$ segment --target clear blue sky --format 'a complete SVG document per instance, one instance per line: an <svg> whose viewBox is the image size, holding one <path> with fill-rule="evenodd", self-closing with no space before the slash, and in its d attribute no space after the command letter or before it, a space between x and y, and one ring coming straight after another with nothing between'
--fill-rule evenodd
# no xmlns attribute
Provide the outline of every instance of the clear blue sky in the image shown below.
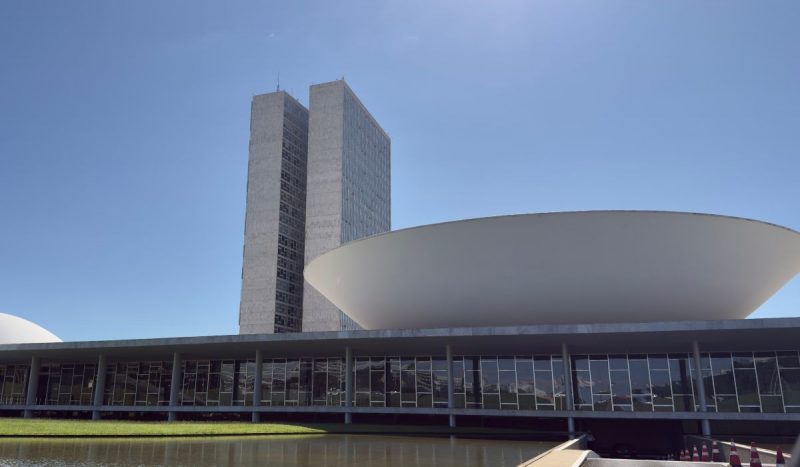
<svg viewBox="0 0 800 467"><path fill-rule="evenodd" d="M306 104L308 85L344 77L392 138L393 228L495 214L594 209L645 209L699 211L754 218L800 229L800 1L548 1L508 0L315 2L73 1L3 0L0 4L0 310L39 322L66 340L237 333L251 95L274 90L278 71L282 86ZM800 315L800 276L753 314L759 317Z"/></svg>

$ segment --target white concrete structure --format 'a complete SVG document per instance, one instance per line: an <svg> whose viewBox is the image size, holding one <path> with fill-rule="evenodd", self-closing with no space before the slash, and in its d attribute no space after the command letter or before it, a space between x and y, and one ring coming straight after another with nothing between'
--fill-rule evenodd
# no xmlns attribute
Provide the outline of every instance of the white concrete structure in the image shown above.
<svg viewBox="0 0 800 467"><path fill-rule="evenodd" d="M307 263L319 255L351 241L390 230L391 211L390 196L390 138L343 80L331 82L312 86L310 90L308 145L308 162L305 259ZM356 328L350 319L314 289L303 286L303 331L331 331Z"/></svg>
<svg viewBox="0 0 800 467"><path fill-rule="evenodd" d="M308 110L284 91L254 96L252 100L242 278L239 322L241 334L301 331L303 287L302 272L304 261L307 144L308 128Z"/></svg>
<svg viewBox="0 0 800 467"><path fill-rule="evenodd" d="M800 271L800 234L790 229L757 221L716 215L670 212L596 211L535 214L475 219L405 229L356 241L321 255L306 265L305 280L366 329L425 328L581 323L637 322L734 319L748 316Z"/></svg>
<svg viewBox="0 0 800 467"><path fill-rule="evenodd" d="M16 316L4 313L0 313L0 344L40 343L63 342L57 336L37 324Z"/></svg>

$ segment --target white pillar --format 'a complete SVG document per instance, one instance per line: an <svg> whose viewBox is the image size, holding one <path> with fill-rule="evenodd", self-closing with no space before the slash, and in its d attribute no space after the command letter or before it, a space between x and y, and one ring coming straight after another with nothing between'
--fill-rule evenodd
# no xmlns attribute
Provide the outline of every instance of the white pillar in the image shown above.
<svg viewBox="0 0 800 467"><path fill-rule="evenodd" d="M566 408L569 412L574 410L574 403L572 379L570 356L568 351L568 347L566 343L562 343L562 359L563 369L565 376L565 386ZM575 432L575 426L574 417L570 416L567 419L568 431L571 433ZM572 439L574 435L570 434L570 439Z"/></svg>
<svg viewBox="0 0 800 467"><path fill-rule="evenodd" d="M705 386L702 374L701 359L700 355L699 344L697 340L694 340L692 344L693 355L695 370L695 374L697 381L698 400L700 408L700 412L707 413L707 404L705 390ZM711 435L709 418L703 418L701 421L701 427L703 436L708 437Z"/></svg>
<svg viewBox="0 0 800 467"><path fill-rule="evenodd" d="M97 408L103 405L104 391L106 376L107 359L105 355L101 354L98 358L95 381L93 405L96 409L92 412L92 420L101 420L101 413Z"/></svg>
<svg viewBox="0 0 800 467"><path fill-rule="evenodd" d="M252 414L251 421L255 423L260 422L260 413L255 409L261 405L262 391L263 357L262 350L256 350L255 363L254 388L252 404L254 408Z"/></svg>
<svg viewBox="0 0 800 467"><path fill-rule="evenodd" d="M24 418L33 418L33 411L30 406L37 405L36 397L38 392L38 384L40 368L40 360L38 356L33 356L31 359L31 363L28 375L26 399L26 405L27 407L24 411Z"/></svg>
<svg viewBox="0 0 800 467"><path fill-rule="evenodd" d="M352 414L350 410L353 404L353 362L352 351L349 345L345 350L345 399L345 406L346 410L345 415L345 424L352 424Z"/></svg>
<svg viewBox="0 0 800 467"><path fill-rule="evenodd" d="M173 362L171 383L170 396L170 407L171 409L178 406L178 398L180 389L182 385L182 378L181 365L182 359L180 353L174 351L173 358ZM176 410L170 410L168 414L168 421L176 421Z"/></svg>
<svg viewBox="0 0 800 467"><path fill-rule="evenodd" d="M449 420L449 426L452 428L456 426L456 421L455 416L451 410L455 408L454 397L454 378L453 373L452 350L451 345L447 344L446 349L447 370L448 408L450 409Z"/></svg>

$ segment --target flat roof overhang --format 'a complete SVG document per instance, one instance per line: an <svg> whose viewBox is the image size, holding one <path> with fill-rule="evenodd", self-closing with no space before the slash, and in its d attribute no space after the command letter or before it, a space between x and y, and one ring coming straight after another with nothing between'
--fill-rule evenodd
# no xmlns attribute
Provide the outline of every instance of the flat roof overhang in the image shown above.
<svg viewBox="0 0 800 467"><path fill-rule="evenodd" d="M254 358L256 350L261 350L264 358L321 357L343 356L345 347L350 346L355 356L416 355L445 355L445 345L450 345L455 355L560 354L562 343L568 344L570 354L691 352L693 341L698 341L701 351L799 350L800 346L800 318L770 318L762 319L707 321L680 321L637 323L572 324L496 327L382 330L207 336L122 340L0 345L0 363L25 362L35 355L46 361L77 362L94 362L99 354L105 354L109 361L154 360L170 360L173 352L180 352L185 359L212 359Z"/></svg>

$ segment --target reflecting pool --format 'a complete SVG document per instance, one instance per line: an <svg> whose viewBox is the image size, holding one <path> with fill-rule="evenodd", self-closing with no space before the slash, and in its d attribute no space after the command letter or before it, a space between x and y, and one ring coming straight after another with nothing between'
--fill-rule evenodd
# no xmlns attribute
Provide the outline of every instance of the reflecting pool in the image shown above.
<svg viewBox="0 0 800 467"><path fill-rule="evenodd" d="M553 442L495 440L454 438L347 435L313 435L309 436L281 436L192 438L104 439L0 439L0 465L9 466L224 466L257 465L312 467L354 466L477 467L512 467L558 444Z"/></svg>

